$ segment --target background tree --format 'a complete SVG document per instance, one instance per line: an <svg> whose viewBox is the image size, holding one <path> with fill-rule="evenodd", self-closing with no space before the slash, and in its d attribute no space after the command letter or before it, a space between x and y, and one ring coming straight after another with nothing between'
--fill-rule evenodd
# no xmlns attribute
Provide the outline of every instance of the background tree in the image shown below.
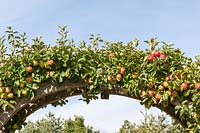
<svg viewBox="0 0 200 133"><path fill-rule="evenodd" d="M74 120L71 119L65 120L60 117L56 118L54 114L50 112L45 116L47 117L43 118L42 119L35 122L28 121L24 128L20 131L18 132L23 133L99 133L99 131L95 131L94 132L93 127L89 126L85 126L84 122L84 118L76 115Z"/></svg>
<svg viewBox="0 0 200 133"><path fill-rule="evenodd" d="M27 125L18 133L100 133L100 131L95 131L92 126L86 126L84 122L84 118L76 115L74 119L68 119L64 120L64 119L60 117L56 118L54 114L50 112L46 115L46 117L41 119L35 122L30 122L32 121L27 122ZM118 133L184 133L184 130L176 121L172 120L170 124L167 120L167 116L163 114L163 115L154 116L153 114L148 115L147 112L140 112L143 114L144 118L140 124L132 123L127 120L124 121L124 123L119 130Z"/></svg>
<svg viewBox="0 0 200 133"><path fill-rule="evenodd" d="M19 132L21 133L47 133L58 132L62 131L62 127L64 123L64 120L61 118L60 117L56 118L54 114L50 112L45 116L47 117L43 118L42 119L35 122L30 122L32 121L27 122L27 124L24 128L24 129Z"/></svg>
<svg viewBox="0 0 200 133"><path fill-rule="evenodd" d="M75 119L73 120L70 119L66 120L64 126L63 131L66 133L99 133L99 131L93 131L93 127L89 126L86 127L84 123L84 118L79 116L75 116Z"/></svg>
<svg viewBox="0 0 200 133"><path fill-rule="evenodd" d="M167 122L166 116L164 115L153 116L152 114L150 115L147 114L147 112L142 112L143 116L144 114L144 119L141 123L141 124L132 123L126 120L125 119L124 123L119 130L119 133L152 133L183 133L184 131L184 129L175 121L173 119L171 123Z"/></svg>

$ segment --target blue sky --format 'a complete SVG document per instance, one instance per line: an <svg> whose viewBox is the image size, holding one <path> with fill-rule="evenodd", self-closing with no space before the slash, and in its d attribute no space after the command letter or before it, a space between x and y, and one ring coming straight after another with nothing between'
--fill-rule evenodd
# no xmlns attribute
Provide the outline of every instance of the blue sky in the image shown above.
<svg viewBox="0 0 200 133"><path fill-rule="evenodd" d="M0 33L2 34L7 26L11 26L16 30L27 33L29 39L42 35L45 41L50 44L54 44L57 37L57 25L68 25L69 37L74 38L76 42L83 40L88 41L89 35L92 33L96 34L100 33L104 40L121 41L127 42L136 38L141 39L141 47L145 46L143 41L152 37L158 37L158 40L175 43L175 47L179 47L188 56L193 57L200 53L199 43L200 29L200 15L199 11L200 7L200 1L196 0L191 1L187 0L139 0L68 0L28 0L2 0L0 10ZM70 98L71 102L63 108L54 108L50 107L36 112L28 119L35 120L44 116L44 114L50 110L56 113L57 116L61 115L64 117L72 117L76 114L84 116L87 124L90 124L103 131L109 133L117 130L124 120L127 119L133 122L138 122L142 117L140 110L144 109L137 101L119 96L112 96L110 100L106 101L102 100L93 101L91 104L87 105L83 102L79 102L77 97ZM160 112L156 109L151 110L155 114Z"/></svg>

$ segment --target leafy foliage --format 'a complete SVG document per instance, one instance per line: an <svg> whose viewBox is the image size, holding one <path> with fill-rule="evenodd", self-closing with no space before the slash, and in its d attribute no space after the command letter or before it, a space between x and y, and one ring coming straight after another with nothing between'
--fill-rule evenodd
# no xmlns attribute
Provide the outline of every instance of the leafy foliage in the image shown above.
<svg viewBox="0 0 200 133"><path fill-rule="evenodd" d="M86 44L86 42L82 41L79 46L74 43L73 39L67 39L67 34L66 27L61 27L59 32L60 38L56 40L56 45L53 46L45 44L40 36L34 39L31 45L26 42L26 34L20 34L14 31L9 26L5 36L0 37L0 94L0 107L5 110L8 108L12 108L15 103L15 99L18 97L26 96L31 98L35 96L35 91L39 88L40 84L48 80L52 82L61 83L66 80L76 81L80 80L84 81L88 85L84 88L82 88L82 93L84 101L88 102L92 99L98 99L97 95L103 92L105 87L107 87L112 90L121 89L126 92L130 96L134 96L141 100L141 104L144 104L146 108L150 108L153 105L158 105L164 108L170 106L174 106L176 110L176 114L179 115L181 120L187 121L188 128L193 130L195 132L200 132L200 97L200 74L199 55L195 61L190 58L186 57L180 50L173 47L173 44L168 44L162 41L162 46L156 47L159 43L155 37L145 42L149 45L149 49L138 49L139 42L137 39L125 44L121 42L110 42L104 41L98 36L91 35L89 44ZM74 91L69 89L68 91Z"/></svg>
<svg viewBox="0 0 200 133"><path fill-rule="evenodd" d="M86 127L84 123L84 118L79 116L80 117L76 116L74 120L71 119L65 120L59 117L57 119L50 111L49 114L46 115L46 118L42 118L42 119L35 122L33 122L29 121L25 127L21 130L18 132L23 133L99 133L99 131L95 131L94 132L93 127L88 126Z"/></svg>
<svg viewBox="0 0 200 133"><path fill-rule="evenodd" d="M75 116L74 120L70 119L65 120L59 117L57 119L50 111L46 116L46 117L39 120L35 122L28 121L28 122L24 127L23 129L18 132L23 133L50 133L54 132L65 133L99 133L99 131L95 131L94 132L93 127L89 126L86 127L84 123L84 118L79 116ZM132 123L127 120L124 121L124 123L119 130L119 133L150 133L148 132L155 133L180 133L184 132L184 130L179 124L174 121L172 121L172 123L167 122L166 117L167 119L166 115L157 115L159 116L148 115L147 112L141 112L144 116L144 118L140 124Z"/></svg>
<svg viewBox="0 0 200 133"><path fill-rule="evenodd" d="M175 122L177 121L172 121L172 123L168 123L166 119L167 117L164 115L153 116L151 113L151 115L147 115L147 111L146 113L142 112L144 116L144 120L142 120L141 124L132 123L126 120L125 119L124 123L119 130L119 133L152 133L181 133L185 132L183 128L177 123Z"/></svg>

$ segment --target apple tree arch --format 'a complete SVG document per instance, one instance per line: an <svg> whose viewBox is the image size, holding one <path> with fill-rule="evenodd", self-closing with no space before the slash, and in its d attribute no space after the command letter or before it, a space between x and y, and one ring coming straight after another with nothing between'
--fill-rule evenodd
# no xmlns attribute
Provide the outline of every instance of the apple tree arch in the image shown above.
<svg viewBox="0 0 200 133"><path fill-rule="evenodd" d="M101 98L108 99L109 94L120 95L139 100L147 108L154 106L167 113L179 122L185 129L195 132L200 132L200 67L200 59L197 55L196 60L186 57L180 50L173 47L173 44L168 44L163 41L161 47L155 37L145 42L149 45L149 49L140 49L138 46L140 42L136 39L125 44L121 42L112 42L104 41L98 36L91 35L89 44L83 41L79 45L75 45L73 39L68 39L67 34L66 27L61 27L59 32L60 38L56 40L56 45L48 45L44 43L40 37L33 39L31 46L27 42L26 33L20 34L12 30L9 26L6 32L0 39L0 129L4 132L10 132L19 128L21 124L25 121L26 117L35 111L49 104L58 105L62 105L66 103L65 97L77 95L82 95L84 102L85 100L88 104L90 100L98 98L98 94L101 94Z"/></svg>

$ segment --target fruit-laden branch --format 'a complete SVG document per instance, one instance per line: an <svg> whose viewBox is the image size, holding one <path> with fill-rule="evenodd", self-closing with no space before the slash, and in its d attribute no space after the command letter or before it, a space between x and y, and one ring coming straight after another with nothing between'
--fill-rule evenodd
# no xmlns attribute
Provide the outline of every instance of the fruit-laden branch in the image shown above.
<svg viewBox="0 0 200 133"><path fill-rule="evenodd" d="M30 100L36 100L30 102L35 102L42 98L55 93L57 88L50 85L65 83L66 79L73 81L83 81L83 84L88 86L78 89L82 92L83 100L88 103L91 99L98 99L98 94L102 94L102 98L108 99L110 94L104 91L105 84L109 91L116 91L117 86L127 93L131 97L140 98L141 102L147 108L154 106L158 106L164 110L171 110L171 115L176 117L179 121L187 121L187 127L195 132L200 132L199 122L200 120L200 74L199 60L193 60L185 56L180 50L173 47L173 45L162 42L162 46L158 47L159 42L155 37L145 42L149 45L149 49L142 49L138 48L139 42L137 39L128 43L118 42L110 42L104 41L98 36L91 35L89 44L80 41L80 45L76 45L72 39L67 39L67 34L66 27L60 27L59 36L61 37L56 40L56 45L46 45L41 37L35 38L31 44L27 44L25 34L19 34L8 27L6 35L0 38L0 53L2 56L0 70L0 94L1 122L1 126L8 122L8 116L11 118L23 108L27 107ZM50 88L45 90L41 89L43 85L48 82ZM71 92L70 86L66 91ZM17 120L12 121L17 123ZM62 102L55 104L62 104Z"/></svg>

